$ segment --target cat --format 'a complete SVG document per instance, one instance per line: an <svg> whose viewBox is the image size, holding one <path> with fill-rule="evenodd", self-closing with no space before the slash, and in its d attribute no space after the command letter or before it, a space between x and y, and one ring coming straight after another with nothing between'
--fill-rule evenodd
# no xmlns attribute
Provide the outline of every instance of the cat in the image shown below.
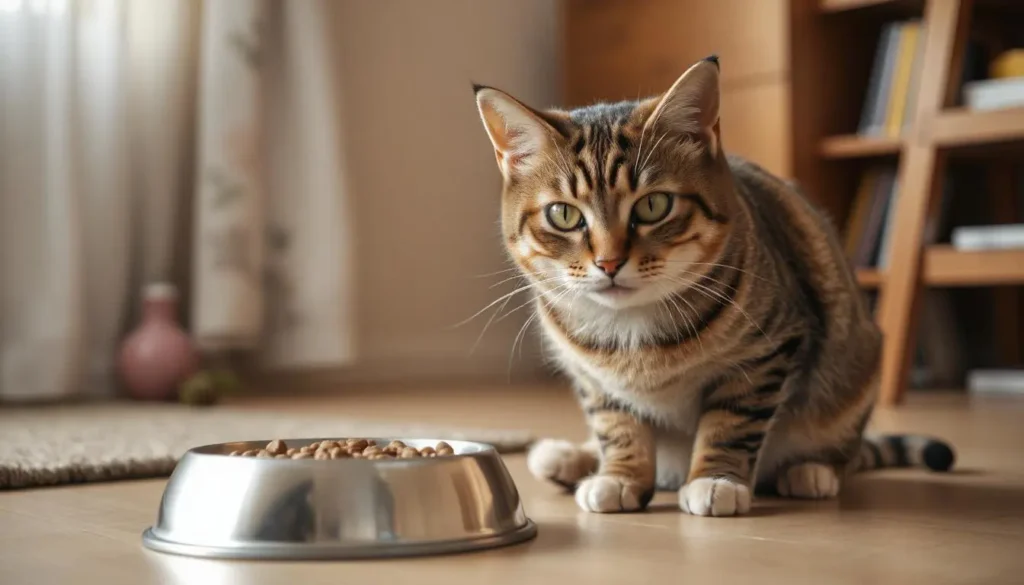
<svg viewBox="0 0 1024 585"><path fill-rule="evenodd" d="M536 476L572 489L582 510L605 513L643 510L658 490L677 490L681 510L699 516L733 516L749 512L753 493L767 491L795 498L829 498L838 495L841 481L853 472L882 467L917 465L944 471L954 463L952 448L940 440L917 436L865 437L864 430L876 401L881 337L829 221L794 187L751 162L723 151L719 115L719 61L713 56L693 64L663 95L638 101L595 105L570 111L533 109L499 89L474 84L477 107L503 177L501 229L509 255L536 295L535 308L552 361L571 379L592 436L582 445L551 439L538 441L528 453L528 469Z"/></svg>

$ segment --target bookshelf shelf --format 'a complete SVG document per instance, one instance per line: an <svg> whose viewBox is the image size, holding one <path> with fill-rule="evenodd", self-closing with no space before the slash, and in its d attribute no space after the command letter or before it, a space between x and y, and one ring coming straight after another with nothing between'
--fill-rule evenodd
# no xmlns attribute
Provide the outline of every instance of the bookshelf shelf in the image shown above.
<svg viewBox="0 0 1024 585"><path fill-rule="evenodd" d="M820 11L826 13L840 12L887 4L895 4L899 0L820 0L819 7Z"/></svg>
<svg viewBox="0 0 1024 585"><path fill-rule="evenodd" d="M1009 141L1024 140L1024 108L1012 108L1001 110L983 111L979 112L963 109L955 109L942 112L935 119L931 129L930 138L937 146L950 147L975 145Z"/></svg>
<svg viewBox="0 0 1024 585"><path fill-rule="evenodd" d="M875 269L859 268L855 272L857 281L860 285L862 287L866 289L876 289L880 288L884 285L885 275L884 273Z"/></svg>
<svg viewBox="0 0 1024 585"><path fill-rule="evenodd" d="M820 147L820 153L823 158L832 159L866 158L875 157L894 156L898 154L902 145L902 140L899 138L863 136L855 135L846 135L832 136L823 140Z"/></svg>
<svg viewBox="0 0 1024 585"><path fill-rule="evenodd" d="M923 278L926 284L933 286L959 287L1024 284L1024 249L1008 250L960 251L949 245L935 245L928 247L924 255Z"/></svg>

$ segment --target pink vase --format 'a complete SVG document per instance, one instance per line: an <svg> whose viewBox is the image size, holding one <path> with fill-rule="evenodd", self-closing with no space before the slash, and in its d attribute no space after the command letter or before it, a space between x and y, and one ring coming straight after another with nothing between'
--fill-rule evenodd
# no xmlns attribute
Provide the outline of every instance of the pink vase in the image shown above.
<svg viewBox="0 0 1024 585"><path fill-rule="evenodd" d="M146 286L143 292L143 316L140 325L126 337L122 344L120 359L120 376L129 395L138 400L167 400L175 398L180 384L198 369L198 356L190 338L177 321L178 296L176 287L165 282Z"/></svg>

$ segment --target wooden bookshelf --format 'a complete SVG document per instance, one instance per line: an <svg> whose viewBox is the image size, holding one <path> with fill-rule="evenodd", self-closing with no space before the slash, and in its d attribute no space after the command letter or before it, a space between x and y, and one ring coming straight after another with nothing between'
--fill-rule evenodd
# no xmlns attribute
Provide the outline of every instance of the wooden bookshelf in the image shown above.
<svg viewBox="0 0 1024 585"><path fill-rule="evenodd" d="M995 326L1010 332L1019 348L1023 326L1014 315L1021 315L1020 294L1004 287L1024 284L1024 250L963 251L931 242L928 227L939 218L949 159L961 156L990 173L1020 160L1024 147L1024 108L973 112L957 105L966 50L972 33L991 42L1002 28L1004 37L1024 15L1024 1L992 0L792 0L791 69L794 80L793 95L800 117L794 117L796 178L807 185L807 190L833 198L825 203L840 226L852 211L859 178L873 159L892 158L898 167L898 192L886 271L857 269L857 280L864 289L877 290L876 317L885 335L880 394L882 404L892 405L901 402L914 352L921 293L924 288L998 286L991 311L1009 316ZM920 18L926 34L917 67L917 92L906 108L906 124L899 139L850 135L860 122L881 33L888 21ZM992 205L989 198L1012 200L1012 179L987 184L985 197L977 196L978 205ZM1013 217L1004 206L993 219ZM953 192L955 199L966 194Z"/></svg>
<svg viewBox="0 0 1024 585"><path fill-rule="evenodd" d="M859 268L855 272L858 283L865 289L880 289L884 284L885 276L884 272L874 269Z"/></svg>
<svg viewBox="0 0 1024 585"><path fill-rule="evenodd" d="M823 158L830 159L865 158L898 155L903 141L899 138L865 136L855 135L842 135L828 137L821 142L820 153Z"/></svg>

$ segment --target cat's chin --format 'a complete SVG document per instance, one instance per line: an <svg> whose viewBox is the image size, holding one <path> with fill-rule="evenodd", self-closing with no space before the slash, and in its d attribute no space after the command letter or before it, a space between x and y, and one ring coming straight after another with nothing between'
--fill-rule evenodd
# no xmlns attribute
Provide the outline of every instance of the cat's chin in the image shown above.
<svg viewBox="0 0 1024 585"><path fill-rule="evenodd" d="M597 304L607 308L617 310L637 307L641 305L647 304L648 300L642 290L638 289L619 286L612 286L610 287L588 293L588 298Z"/></svg>

